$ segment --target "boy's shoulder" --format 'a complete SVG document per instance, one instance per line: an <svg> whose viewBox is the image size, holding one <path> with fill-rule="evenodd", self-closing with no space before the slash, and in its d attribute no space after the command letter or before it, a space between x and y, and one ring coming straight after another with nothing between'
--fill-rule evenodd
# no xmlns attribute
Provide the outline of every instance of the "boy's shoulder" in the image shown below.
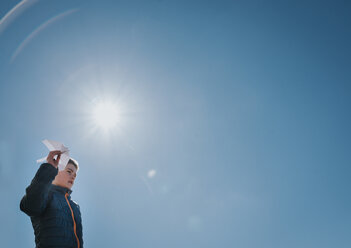
<svg viewBox="0 0 351 248"><path fill-rule="evenodd" d="M79 208L81 207L79 205L76 201L72 200L71 200L73 203L74 204Z"/></svg>

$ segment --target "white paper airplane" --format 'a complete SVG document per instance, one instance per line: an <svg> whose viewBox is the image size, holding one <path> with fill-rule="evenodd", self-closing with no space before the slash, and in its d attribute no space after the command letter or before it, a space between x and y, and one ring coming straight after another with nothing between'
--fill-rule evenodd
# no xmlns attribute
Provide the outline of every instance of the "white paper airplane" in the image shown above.
<svg viewBox="0 0 351 248"><path fill-rule="evenodd" d="M64 170L70 158L69 153L69 149L59 142L46 139L41 142L50 150L48 151L53 151L57 150L62 152L58 166L59 170ZM41 163L46 162L46 157L40 159L39 160L38 158L37 163Z"/></svg>

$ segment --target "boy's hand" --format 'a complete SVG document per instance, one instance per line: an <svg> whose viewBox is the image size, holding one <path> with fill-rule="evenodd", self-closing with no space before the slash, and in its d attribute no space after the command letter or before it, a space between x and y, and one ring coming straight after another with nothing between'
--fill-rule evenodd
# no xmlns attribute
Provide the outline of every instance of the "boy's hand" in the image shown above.
<svg viewBox="0 0 351 248"><path fill-rule="evenodd" d="M50 151L50 152L47 157L47 162L49 163L56 168L57 168L59 163L60 157L62 152L57 150L55 151ZM57 158L55 160L54 158L57 154Z"/></svg>

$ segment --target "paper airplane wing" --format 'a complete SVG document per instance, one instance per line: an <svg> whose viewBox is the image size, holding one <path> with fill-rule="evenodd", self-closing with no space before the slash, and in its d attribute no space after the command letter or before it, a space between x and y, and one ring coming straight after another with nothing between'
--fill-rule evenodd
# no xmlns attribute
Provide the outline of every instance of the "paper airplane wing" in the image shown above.
<svg viewBox="0 0 351 248"><path fill-rule="evenodd" d="M61 156L58 166L58 167L60 171L65 169L65 168L68 163L70 158L68 152L67 153L63 153Z"/></svg>
<svg viewBox="0 0 351 248"><path fill-rule="evenodd" d="M50 151L59 150L60 150L60 149L62 145L61 143L54 141L45 139L45 140L42 141L42 142Z"/></svg>
<svg viewBox="0 0 351 248"><path fill-rule="evenodd" d="M56 141L44 139L42 142L49 150L50 151L58 150L62 152L60 160L58 166L59 170L64 170L70 158L69 153L69 149L66 147L61 143ZM38 158L37 163L41 163L46 161L46 157L40 159L39 160Z"/></svg>

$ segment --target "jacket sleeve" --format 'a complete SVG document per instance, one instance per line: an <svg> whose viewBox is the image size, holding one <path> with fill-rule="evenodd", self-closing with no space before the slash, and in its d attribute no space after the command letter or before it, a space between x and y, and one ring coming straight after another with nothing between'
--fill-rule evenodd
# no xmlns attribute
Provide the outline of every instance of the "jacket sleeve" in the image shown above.
<svg viewBox="0 0 351 248"><path fill-rule="evenodd" d="M84 241L83 240L83 230L82 219L80 210L80 206L78 204L78 208L80 217L80 232L81 242L80 240L81 244L80 248L83 248Z"/></svg>
<svg viewBox="0 0 351 248"><path fill-rule="evenodd" d="M26 189L26 193L22 199L20 203L20 209L29 216L39 216L45 210L48 200L48 195L51 184L58 172L58 169L54 167L49 163L45 163L40 166L37 172L30 185Z"/></svg>
<svg viewBox="0 0 351 248"><path fill-rule="evenodd" d="M82 219L80 209L80 207L77 203L77 208L78 212L77 210L79 216L77 226L78 235L80 243L80 248L83 248L84 241L83 240L83 232Z"/></svg>

